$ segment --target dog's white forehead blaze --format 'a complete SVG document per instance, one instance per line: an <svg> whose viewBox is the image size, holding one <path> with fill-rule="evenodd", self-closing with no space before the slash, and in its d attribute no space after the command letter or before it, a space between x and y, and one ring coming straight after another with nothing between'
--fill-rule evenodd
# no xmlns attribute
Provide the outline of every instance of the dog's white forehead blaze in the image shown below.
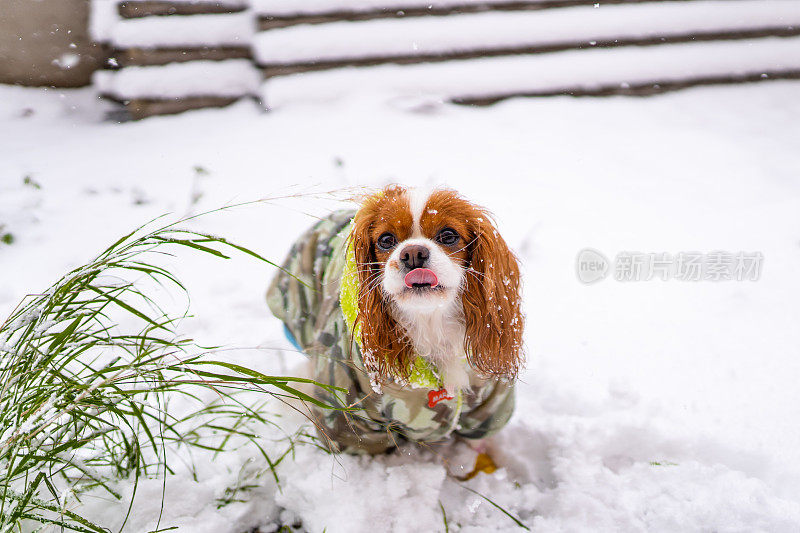
<svg viewBox="0 0 800 533"><path fill-rule="evenodd" d="M413 223L412 232L412 237L422 237L421 220L425 207L434 191L428 188L411 188L407 191L407 195Z"/></svg>

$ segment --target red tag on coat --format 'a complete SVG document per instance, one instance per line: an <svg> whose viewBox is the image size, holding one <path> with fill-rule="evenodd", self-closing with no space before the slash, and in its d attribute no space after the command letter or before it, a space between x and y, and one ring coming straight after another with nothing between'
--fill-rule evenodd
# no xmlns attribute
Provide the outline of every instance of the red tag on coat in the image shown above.
<svg viewBox="0 0 800 533"><path fill-rule="evenodd" d="M434 408L436 404L443 400L448 400L453 399L453 396L449 396L446 389L442 388L442 389L434 391L434 390L429 391L428 396L428 408Z"/></svg>

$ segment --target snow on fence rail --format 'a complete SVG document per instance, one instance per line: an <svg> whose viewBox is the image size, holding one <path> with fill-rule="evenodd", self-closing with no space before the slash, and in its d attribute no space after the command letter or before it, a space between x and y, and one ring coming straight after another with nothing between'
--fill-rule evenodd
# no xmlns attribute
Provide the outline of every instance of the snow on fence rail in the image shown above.
<svg viewBox="0 0 800 533"><path fill-rule="evenodd" d="M549 54L490 58L402 66L388 65L355 69L343 69L271 78L265 83L260 97L268 107L278 107L296 102L331 101L353 94L364 93L417 97L424 96L470 103L485 103L516 95L552 95L574 92L590 94L600 94L663 85L667 88L674 85L692 85L704 83L745 81L774 78L800 78L800 37L783 39L778 38L721 42L687 43L650 48L638 47L568 51Z"/></svg>
<svg viewBox="0 0 800 533"><path fill-rule="evenodd" d="M487 10L493 7L514 4L518 6L529 4L546 4L553 0L532 0L524 1L494 0L301 0L250 0L250 5L257 14L291 16L349 12L353 13L362 12L371 12L383 10L390 11L406 11L419 8L431 10L439 9L478 8Z"/></svg>
<svg viewBox="0 0 800 533"><path fill-rule="evenodd" d="M124 18L133 18L166 15L180 15L226 13L238 12L247 9L248 5L246 0L132 0L127 0L119 3L117 8L120 15Z"/></svg>
<svg viewBox="0 0 800 533"><path fill-rule="evenodd" d="M96 87L104 94L119 100L142 99L172 99L188 97L219 97L236 98L255 93L261 82L261 76L249 60L239 59L222 61L197 61L156 66L138 66L125 68L118 71L106 71L98 72L94 80Z"/></svg>
<svg viewBox="0 0 800 533"><path fill-rule="evenodd" d="M300 24L315 24L345 20L353 21L386 18L401 18L423 16L447 16L455 14L491 11L516 11L548 9L552 8L596 4L596 0L411 0L367 0L363 1L333 0L315 0L300 2L289 0L251 0L251 6L259 16L261 30ZM681 0L603 0L604 5L627 3L670 1L683 1Z"/></svg>
<svg viewBox="0 0 800 533"><path fill-rule="evenodd" d="M169 16L155 16L127 19L122 20L110 30L109 43L117 49L132 48L140 48L151 49L167 47L187 47L241 46L249 47L255 32L255 25L252 15L246 12L227 14L212 14Z"/></svg>
<svg viewBox="0 0 800 533"><path fill-rule="evenodd" d="M800 0L610 0L600 4L587 0L128 0L116 3L116 19L107 22L103 37L115 50L113 57L120 71L100 73L96 82L106 96L126 101L135 118L159 112L173 112L205 105L224 105L238 97L259 94L270 108L297 100L327 100L366 88L405 94L438 94L461 102L484 103L508 96L565 93L577 94L646 93L693 84L746 81L800 75L800 65L787 53L796 53L793 36L800 35ZM431 63L418 65L375 67L387 63ZM256 87L262 74L267 80L260 92ZM447 90L455 83L457 79L461 91ZM109 0L93 0L107 6Z"/></svg>
<svg viewBox="0 0 800 533"><path fill-rule="evenodd" d="M728 0L715 1L678 2L664 5L648 4L602 7L577 7L539 12L491 12L445 17L419 17L411 19L375 20L364 22L339 22L316 26L305 25L260 32L255 38L253 47L255 59L262 65L307 65L319 68L327 63L338 64L349 60L433 58L469 55L478 56L498 52L502 54L544 51L601 45L676 40L695 40L709 36L748 36L754 34L800 34L800 2L780 0Z"/></svg>

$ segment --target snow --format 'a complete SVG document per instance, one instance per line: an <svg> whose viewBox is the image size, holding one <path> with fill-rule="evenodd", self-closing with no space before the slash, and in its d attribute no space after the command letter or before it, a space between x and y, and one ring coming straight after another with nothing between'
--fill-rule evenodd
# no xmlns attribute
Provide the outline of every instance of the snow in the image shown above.
<svg viewBox="0 0 800 533"><path fill-rule="evenodd" d="M175 98L197 96L211 96L236 97L255 94L261 82L261 73L249 60L241 59L220 61L196 61L158 66L132 66L116 71L96 71L93 76L93 85L100 93L121 99L144 98Z"/></svg>
<svg viewBox="0 0 800 533"><path fill-rule="evenodd" d="M189 46L244 46L249 45L256 28L255 15L247 11L230 14L217 14L157 16L123 19L118 12L118 0L91 0L89 32L93 39L100 42L112 44L119 48L134 47L147 48ZM237 7L246 5L245 0L214 0L215 4L229 5ZM177 3L198 3L197 0L173 0ZM136 1L145 2L149 0L132 0Z"/></svg>
<svg viewBox="0 0 800 533"><path fill-rule="evenodd" d="M437 9L458 6L481 6L493 4L507 4L509 0L304 0L300 2L296 0L248 0L254 11L262 15L281 16L288 16L348 12L361 12L381 10L399 10L413 8L422 8ZM547 0L531 0L532 3Z"/></svg>
<svg viewBox="0 0 800 533"><path fill-rule="evenodd" d="M258 61L263 64L273 64L397 56L430 55L479 50L551 46L557 44L567 44L688 35L714 31L734 31L758 28L783 28L800 25L800 3L793 0L737 0L727 1L662 2L645 4L603 6L602 10L587 6L540 11L492 12L441 17L417 17L405 19L383 19L359 22L341 22L318 25L301 25L261 32L255 39L253 48Z"/></svg>
<svg viewBox="0 0 800 533"><path fill-rule="evenodd" d="M797 531L800 527L800 341L799 318L800 202L800 82L781 81L731 87L700 88L650 98L516 99L486 108L465 108L422 100L424 106L376 95L343 98L333 104L287 104L269 114L247 100L227 108L121 124L100 121L108 105L89 90L56 90L0 86L0 219L15 236L13 245L0 244L0 311L4 317L26 293L43 289L64 272L84 262L132 228L166 211L181 215L263 197L285 197L200 218L191 227L221 234L278 261L314 217L344 205L324 192L347 198L356 187L398 182L423 186L446 184L495 211L500 233L518 253L523 266L528 367L518 386L517 409L511 422L488 446L500 470L462 483L453 478L471 469L474 454L462 444L419 448L406 445L394 454L374 458L330 456L311 446L299 445L279 466L280 488L276 486L258 453L246 448L217 457L194 452L197 482L177 458L167 482L162 518L161 480L143 481L126 531L142 532L174 526L191 533L236 533L300 521L311 532L444 531L442 505L451 531L518 531L514 522L464 485L492 499L535 531ZM262 299L273 270L243 256L223 261L186 252L170 263L192 293L192 315L181 323L182 332L203 344L242 347L223 356L268 373L301 373L305 359L293 351ZM609 278L588 287L577 280L574 258L586 246L612 257L620 251L760 251L765 257L761 279L754 282L619 282ZM70 506L116 531L128 508L94 492ZM269 405L289 433L307 422L274 401ZM240 494L243 501L216 508L226 489L244 481L256 487ZM274 457L286 448L277 429L263 427L264 447ZM118 489L130 496L131 484L124 480ZM22 184L28 175L42 188Z"/></svg>
<svg viewBox="0 0 800 533"><path fill-rule="evenodd" d="M270 109L297 102L331 102L348 95L359 93L380 93L394 96L474 97L620 85L690 79L694 77L720 76L780 72L800 69L800 37L660 45L656 47L627 47L568 51L538 55L524 55L474 59L410 65L384 65L372 67L345 68L275 77L267 80L262 89L262 99Z"/></svg>
<svg viewBox="0 0 800 533"><path fill-rule="evenodd" d="M93 0L91 32L94 38L108 43L115 48L161 48L249 46L256 29L255 17L248 11L230 14L218 14L159 16L123 19L116 13L116 5L102 0ZM235 97L256 94L262 76L250 60L232 59L221 61L196 61L158 66L131 66L115 71L99 71L94 74L93 84L101 93L121 99L144 98L176 98L196 96L212 96Z"/></svg>
<svg viewBox="0 0 800 533"><path fill-rule="evenodd" d="M89 34L93 40L104 43L108 42L113 28L121 19L117 9L118 0L91 0L89 19Z"/></svg>
<svg viewBox="0 0 800 533"><path fill-rule="evenodd" d="M211 4L236 7L248 6L248 0L170 0L171 3L180 4ZM145 3L150 2L153 0L126 0L126 3Z"/></svg>
<svg viewBox="0 0 800 533"><path fill-rule="evenodd" d="M155 48L217 46L248 46L255 31L255 19L249 11L229 14L217 14L158 16L127 19L121 20L110 29L109 41L118 48Z"/></svg>

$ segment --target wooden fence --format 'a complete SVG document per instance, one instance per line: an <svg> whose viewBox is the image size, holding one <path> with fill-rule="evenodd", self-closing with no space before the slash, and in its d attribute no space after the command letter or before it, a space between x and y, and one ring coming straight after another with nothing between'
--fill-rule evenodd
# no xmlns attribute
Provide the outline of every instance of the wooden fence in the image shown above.
<svg viewBox="0 0 800 533"><path fill-rule="evenodd" d="M324 98L365 88L416 94L434 94L458 103L486 105L511 96L578 95L645 95L697 85L800 78L800 0L611 0L600 3L589 0L469 1L369 0L366 8L352 9L359 3L315 1L304 7L304 0L204 0L200 1L130 0L118 3L119 22L111 35L113 71L100 74L97 83L104 95L123 104L132 118L228 104L242 97L259 97L268 108L298 99Z"/></svg>

